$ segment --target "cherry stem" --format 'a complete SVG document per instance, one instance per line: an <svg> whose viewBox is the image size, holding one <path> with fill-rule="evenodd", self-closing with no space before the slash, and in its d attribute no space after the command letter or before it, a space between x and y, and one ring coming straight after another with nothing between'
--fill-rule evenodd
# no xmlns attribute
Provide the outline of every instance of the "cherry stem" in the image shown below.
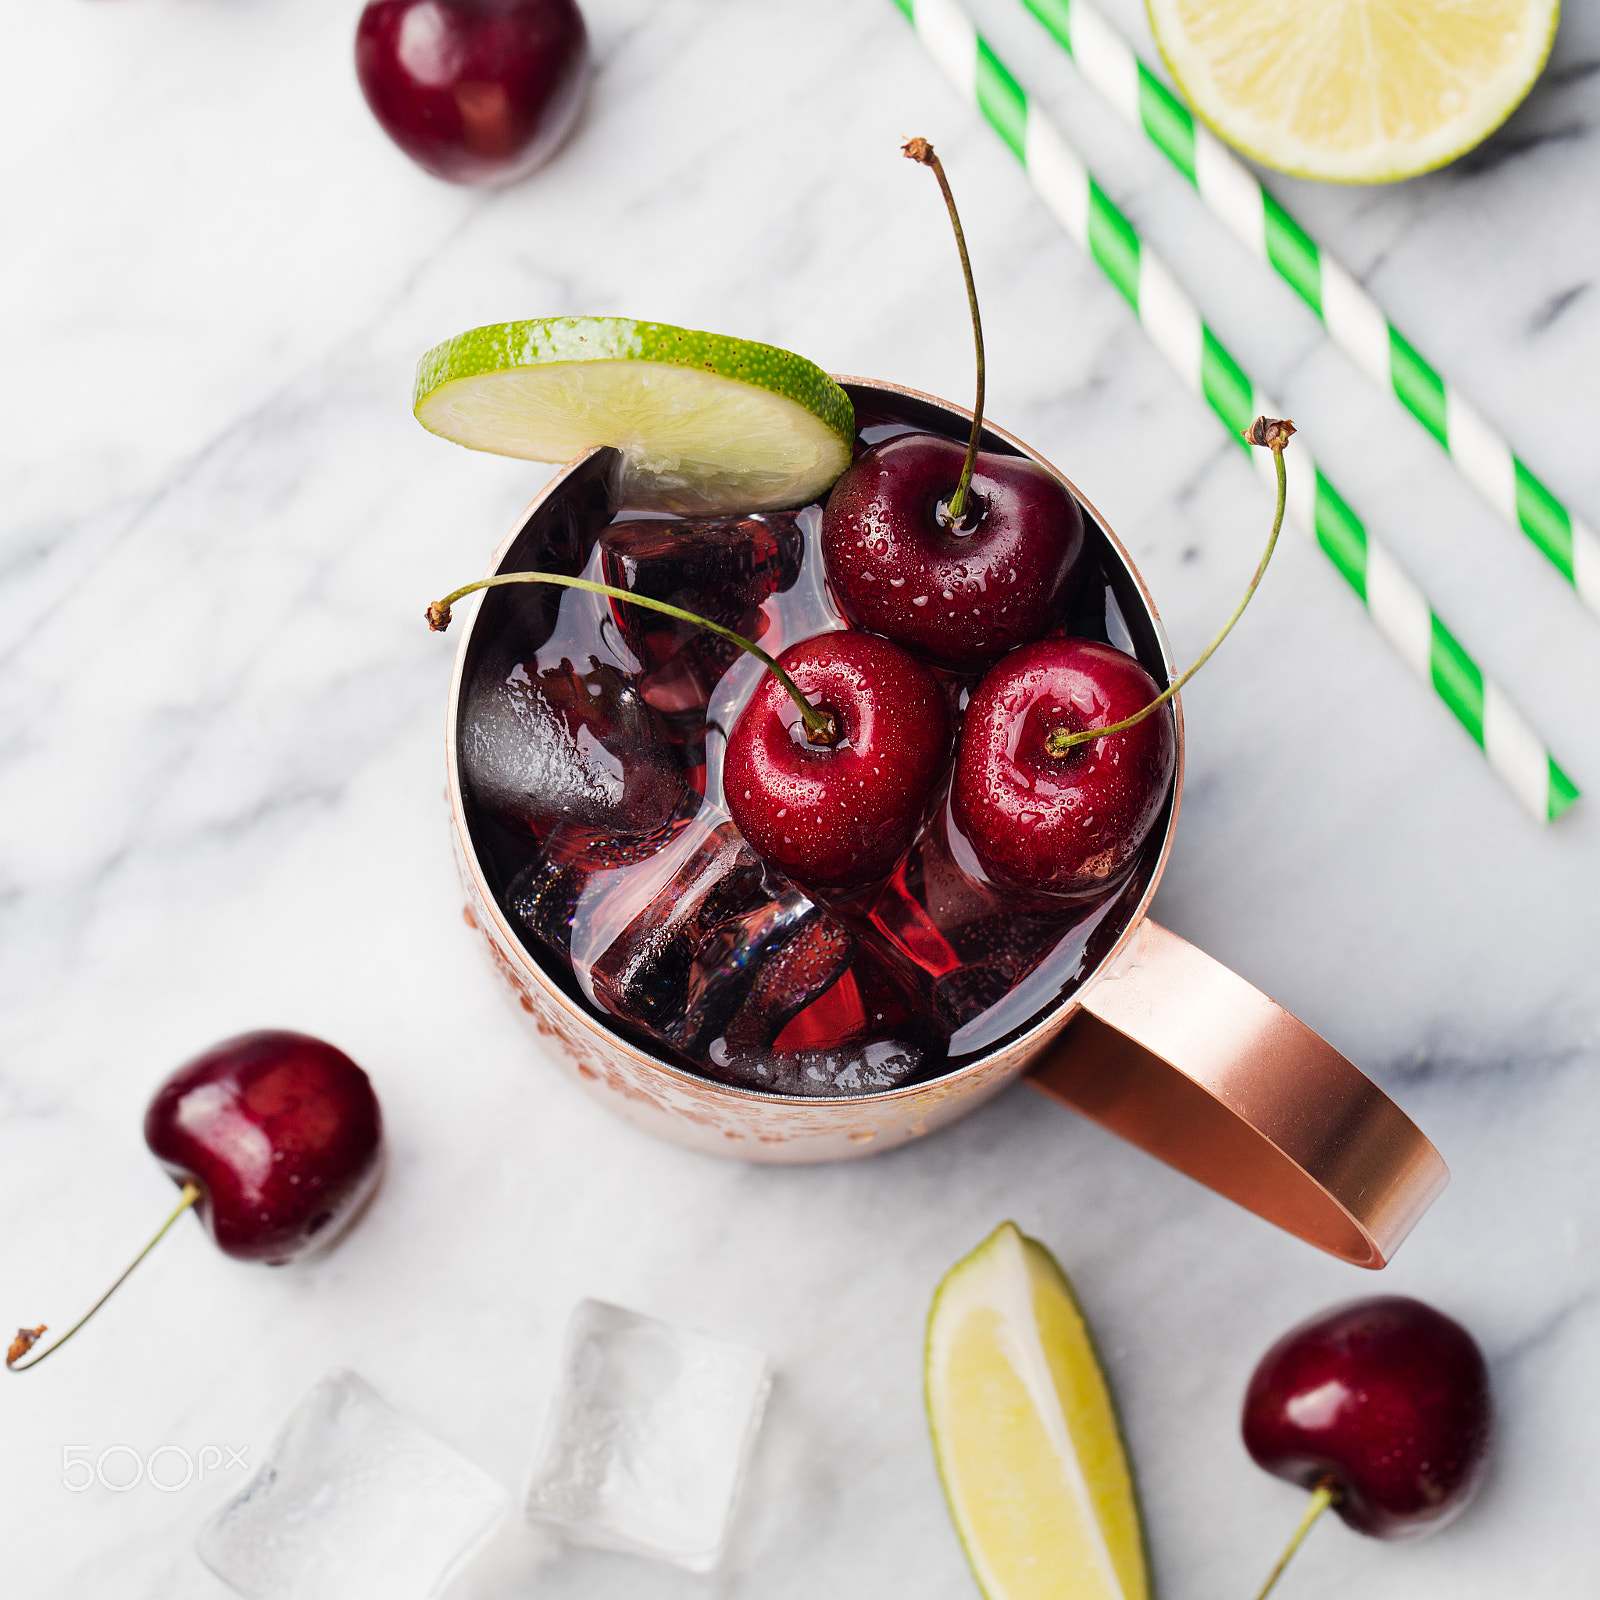
<svg viewBox="0 0 1600 1600"><path fill-rule="evenodd" d="M20 1372L31 1370L67 1343L105 1304L178 1220L200 1198L201 1190L195 1182L184 1183L179 1203L152 1237L105 1292L71 1328L44 1350L26 1360L22 1360L45 1331L45 1326L20 1330L7 1355L6 1366L9 1371Z"/></svg>
<svg viewBox="0 0 1600 1600"><path fill-rule="evenodd" d="M971 313L976 359L976 394L970 442L957 486L944 511L949 524L958 529L962 521L982 433L985 392L985 359L979 306L968 252L954 197L941 163L927 139L913 138L901 148L907 157L931 168L943 194L959 253Z"/></svg>
<svg viewBox="0 0 1600 1600"><path fill-rule="evenodd" d="M1296 431L1291 421L1260 417L1243 436L1252 444L1272 450L1276 474L1277 501L1272 528L1263 554L1245 592L1224 626L1187 670L1138 712L1113 724L1070 732L1064 728L1053 731L1044 741L1048 754L1060 759L1068 754L1073 747L1133 728L1179 692L1207 662L1238 621L1255 592L1274 553L1286 508L1286 471L1283 453L1290 436Z"/></svg>
<svg viewBox="0 0 1600 1600"><path fill-rule="evenodd" d="M545 584L584 590L669 615L728 640L763 663L773 673L799 709L806 738L812 745L833 745L839 734L834 718L829 712L811 704L791 677L771 655L749 639L706 618L666 602L598 582L557 574L532 571L497 575L470 583L429 605L425 614L432 630L442 632L449 626L453 604L473 592L503 585L524 583Z"/></svg>
<svg viewBox="0 0 1600 1600"><path fill-rule="evenodd" d="M1265 1600L1272 1590L1315 1523L1325 1510L1338 1501L1341 1493L1332 1477L1325 1477L1316 1484L1304 1514L1289 1542L1255 1600Z"/></svg>

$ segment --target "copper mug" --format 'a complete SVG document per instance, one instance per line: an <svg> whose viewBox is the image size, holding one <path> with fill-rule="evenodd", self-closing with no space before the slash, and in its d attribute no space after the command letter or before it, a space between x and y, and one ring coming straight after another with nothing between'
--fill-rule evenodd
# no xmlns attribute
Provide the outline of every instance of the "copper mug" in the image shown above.
<svg viewBox="0 0 1600 1600"><path fill-rule="evenodd" d="M469 829L459 758L463 693L482 640L504 614L502 589L489 591L460 637L450 693L447 740L448 789L468 923L483 933L493 962L532 1029L562 1046L555 1056L569 1076L623 1118L652 1133L703 1152L763 1163L807 1163L860 1157L922 1137L975 1109L1018 1077L1257 1214L1339 1258L1364 1267L1381 1268L1449 1179L1444 1162L1424 1135L1378 1087L1309 1028L1228 969L1146 916L1170 849L1183 779L1183 718L1176 698L1177 763L1169 806L1086 972L1073 992L1012 1039L933 1080L857 1098L805 1099L743 1089L699 1077L618 1036L570 996L518 937L492 891ZM593 451L561 470L532 502L493 559L491 573L538 567L552 537L583 519L605 521L611 451ZM984 448L1025 455L1065 483L1103 536L1124 611L1172 671L1155 605L1121 543L1075 485L1019 440L986 424ZM971 412L899 386L842 377L857 409L963 437L971 430Z"/></svg>

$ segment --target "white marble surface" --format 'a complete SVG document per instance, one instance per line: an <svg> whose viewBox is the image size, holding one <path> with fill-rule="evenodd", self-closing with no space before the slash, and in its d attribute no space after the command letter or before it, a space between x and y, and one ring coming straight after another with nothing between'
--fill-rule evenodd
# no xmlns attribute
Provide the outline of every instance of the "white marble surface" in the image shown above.
<svg viewBox="0 0 1600 1600"><path fill-rule="evenodd" d="M1600 1107L1600 624L1451 472L1441 453L1333 349L1287 289L1242 255L1170 170L1105 116L1013 0L977 4L984 26L1092 157L1109 190L1187 276L1220 333L1291 408L1329 470L1595 795L1552 829L1533 826L1307 543L1289 542L1239 632L1188 694L1189 790L1157 915L1298 1011L1380 1080L1439 1143L1455 1181L1381 1278L1331 1262L1020 1088L927 1144L834 1170L748 1169L649 1142L582 1098L537 1059L461 923L441 797L443 704L452 648L421 625L423 602L476 572L543 473L442 444L409 417L411 365L434 341L482 321L617 310L779 342L834 368L965 396L971 360L953 254L932 186L895 153L910 133L937 141L962 199L990 335L992 415L1063 465L1123 533L1158 597L1180 657L1206 639L1248 570L1270 509L1246 464L1031 195L1009 154L949 92L888 0L587 0L600 68L580 134L549 170L502 194L455 191L411 168L369 120L349 64L357 0L12 0L4 29L0 625L0 1317L66 1321L171 1202L139 1131L151 1087L198 1046L251 1025L294 1025L337 1040L374 1074L393 1141L387 1185L360 1229L320 1266L266 1272L229 1263L184 1224L77 1345L34 1377L0 1381L0 1562L7 1594L80 1600L216 1600L191 1541L238 1471L171 1493L63 1487L63 1448L231 1446L260 1461L279 1421L322 1373L345 1364L514 1487L529 1461L570 1304L594 1294L764 1347L780 1374L729 1560L708 1579L585 1551L536 1565L536 1541L510 1537L464 1587L476 1597L965 1597L974 1592L943 1508L922 1424L918 1343L928 1297L943 1268L1008 1215L1049 1243L1075 1278L1103 1343L1137 1462L1161 1595L1250 1595L1300 1509L1297 1494L1253 1468L1236 1438L1236 1403L1256 1355L1290 1323L1335 1299L1387 1289L1419 1293L1465 1320L1490 1355L1502 1418L1493 1473L1475 1510L1439 1538L1398 1548L1319 1528L1280 1592L1386 1600L1592 1593L1600 1579L1593 1419L1600 1410L1600 1204L1593 1172ZM1574 3L1533 98L1483 151L1447 172L1381 191L1272 184L1575 507L1600 522L1593 375L1599 367L1600 18ZM1137 0L1119 0L1118 23L1151 52Z"/></svg>

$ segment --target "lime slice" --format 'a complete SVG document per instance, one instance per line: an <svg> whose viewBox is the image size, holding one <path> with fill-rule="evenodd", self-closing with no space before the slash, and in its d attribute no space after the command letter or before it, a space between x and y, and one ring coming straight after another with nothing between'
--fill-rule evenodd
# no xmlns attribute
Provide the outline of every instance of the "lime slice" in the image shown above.
<svg viewBox="0 0 1600 1600"><path fill-rule="evenodd" d="M1112 1400L1069 1281L1047 1251L1008 1221L948 1273L935 1294L926 1341L926 1393L934 1446L956 1529L986 1600L1147 1600L1149 1592L1141 1525Z"/></svg>
<svg viewBox="0 0 1600 1600"><path fill-rule="evenodd" d="M1559 0L1146 0L1155 36L1172 73L1199 114L1224 139L1255 160L1293 175L1350 182L1390 181L1438 167L1477 145L1505 120L1532 87L1549 54L1559 14Z"/></svg>
<svg viewBox="0 0 1600 1600"><path fill-rule="evenodd" d="M771 346L660 324L616 318L558 318L488 326L463 333L428 352L417 367L414 412L427 429L470 448L540 461L565 462L597 446L615 446L623 456L616 496L627 507L689 513L787 508L816 499L838 478L851 459L854 430L853 406L844 391L813 362Z"/></svg>

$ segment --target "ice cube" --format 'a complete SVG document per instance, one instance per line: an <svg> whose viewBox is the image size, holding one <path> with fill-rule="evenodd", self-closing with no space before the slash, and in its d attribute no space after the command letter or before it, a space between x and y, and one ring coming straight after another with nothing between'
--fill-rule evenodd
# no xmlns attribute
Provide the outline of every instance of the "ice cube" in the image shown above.
<svg viewBox="0 0 1600 1600"><path fill-rule="evenodd" d="M757 1350L683 1329L601 1301L585 1300L575 1309L568 1328L562 1371L528 1489L528 1518L556 1528L571 1542L653 1556L696 1572L711 1571L720 1557L770 1383L768 1360Z"/></svg>
<svg viewBox="0 0 1600 1600"><path fill-rule="evenodd" d="M321 1381L291 1415L266 1461L240 1494L217 1512L202 1529L195 1547L203 1563L248 1600L425 1600L437 1594L504 1517L511 1499L501 1485L470 1461L398 1413L355 1373L340 1370Z"/></svg>
<svg viewBox="0 0 1600 1600"><path fill-rule="evenodd" d="M541 838L560 824L609 835L643 837L661 829L686 800L688 776L659 716L641 697L632 678L615 665L591 654L581 668L565 656L555 663L515 661L502 675L481 674L469 688L461 738L461 764L472 798L506 825Z"/></svg>
<svg viewBox="0 0 1600 1600"><path fill-rule="evenodd" d="M885 955L922 990L930 1019L947 1034L954 1034L994 1008L1096 914L1096 907L1042 895L1026 896L989 882L944 802L897 870L877 892L869 911L869 928Z"/></svg>
<svg viewBox="0 0 1600 1600"><path fill-rule="evenodd" d="M680 827L670 843L645 859L620 860L615 845L598 841L574 854L564 833L553 836L544 856L514 880L507 895L507 910L537 943L569 960L582 990L597 1008L644 1030L691 1059L701 1057L711 1041L732 1027L744 1043L768 1045L794 1015L831 985L850 963L855 939L835 918L754 855L731 822L698 817ZM781 964L762 982L770 961L781 958ZM785 982L771 982L781 969Z"/></svg>
<svg viewBox="0 0 1600 1600"><path fill-rule="evenodd" d="M861 949L848 926L751 853L732 823L700 815L679 825L667 844L594 839L558 829L542 857L514 877L505 899L508 912L534 947L565 960L594 1007L646 1033L710 1077L742 1087L786 1094L834 1097L880 1092L910 1080L926 1060L922 1028L887 969Z"/></svg>
<svg viewBox="0 0 1600 1600"><path fill-rule="evenodd" d="M608 907L627 897L634 880L626 871L665 851L682 830L677 828L640 840L595 835L587 829L559 827L547 838L543 852L514 875L505 893L508 915L541 947L570 964L575 928L586 923L602 899Z"/></svg>
<svg viewBox="0 0 1600 1600"><path fill-rule="evenodd" d="M720 1036L710 1042L703 1065L709 1075L746 1088L790 1095L822 1097L856 1096L886 1091L909 1081L921 1067L926 1053L915 1039L920 1030L888 972L853 940L839 947L833 930L845 931L831 919L801 932L763 964L749 993Z"/></svg>
<svg viewBox="0 0 1600 1600"><path fill-rule="evenodd" d="M781 512L730 519L628 520L611 524L598 541L589 573L629 592L672 604L754 640L765 639L774 623L769 600L794 585L805 543L794 513ZM708 703L731 667L744 659L736 644L693 624L638 605L611 600L608 623L618 644L639 664L635 681L641 698L662 717L696 786L704 790Z"/></svg>
<svg viewBox="0 0 1600 1600"><path fill-rule="evenodd" d="M897 1039L848 1042L831 1048L785 1051L744 1049L723 1039L714 1040L709 1052L708 1074L741 1087L796 1097L850 1097L885 1092L908 1082L922 1066L923 1052L917 1045Z"/></svg>
<svg viewBox="0 0 1600 1600"><path fill-rule="evenodd" d="M729 519L637 520L614 523L602 533L598 546L604 582L682 608L754 639L767 629L760 608L770 595L791 588L798 574L804 542L794 513L779 512ZM669 713L703 709L716 682L737 657L738 647L691 624L648 609L613 601L611 607L631 649L645 669L639 686L646 700Z"/></svg>

